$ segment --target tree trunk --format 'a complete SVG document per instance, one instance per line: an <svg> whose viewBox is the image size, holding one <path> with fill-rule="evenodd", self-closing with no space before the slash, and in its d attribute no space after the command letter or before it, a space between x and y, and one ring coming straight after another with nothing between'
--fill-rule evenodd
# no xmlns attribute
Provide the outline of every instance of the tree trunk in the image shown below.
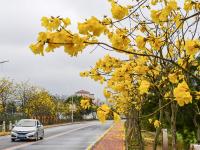
<svg viewBox="0 0 200 150"><path fill-rule="evenodd" d="M193 122L196 128L196 139L198 144L200 144L200 114L196 113L194 117Z"/></svg>
<svg viewBox="0 0 200 150"><path fill-rule="evenodd" d="M154 139L153 150L156 150L157 148L159 136L161 132L161 126L158 128L156 128L156 134ZM160 110L159 121L162 122L163 116L163 109ZM162 99L159 99L159 108L162 107Z"/></svg>
<svg viewBox="0 0 200 150"><path fill-rule="evenodd" d="M177 104L174 102L172 102L171 107L171 114L172 112L171 117L171 125L172 139L172 150L177 150L177 146L176 133L176 123L177 109Z"/></svg>
<svg viewBox="0 0 200 150"><path fill-rule="evenodd" d="M126 150L144 150L144 145L141 133L141 130L139 118L139 111L137 111L137 110L133 108L129 113L128 116L128 118L125 124L125 144Z"/></svg>
<svg viewBox="0 0 200 150"><path fill-rule="evenodd" d="M200 144L200 125L198 125L197 128L196 135L197 143Z"/></svg>

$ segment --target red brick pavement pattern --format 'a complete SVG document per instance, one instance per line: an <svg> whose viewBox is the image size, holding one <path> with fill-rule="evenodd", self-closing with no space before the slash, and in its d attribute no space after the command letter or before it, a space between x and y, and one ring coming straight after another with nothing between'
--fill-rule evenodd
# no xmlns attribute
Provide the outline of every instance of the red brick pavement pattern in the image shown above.
<svg viewBox="0 0 200 150"><path fill-rule="evenodd" d="M95 147L91 149L94 150L124 150L124 129L123 124L121 121L120 123L116 123L111 130L110 129L108 133L106 133L106 135L94 146Z"/></svg>

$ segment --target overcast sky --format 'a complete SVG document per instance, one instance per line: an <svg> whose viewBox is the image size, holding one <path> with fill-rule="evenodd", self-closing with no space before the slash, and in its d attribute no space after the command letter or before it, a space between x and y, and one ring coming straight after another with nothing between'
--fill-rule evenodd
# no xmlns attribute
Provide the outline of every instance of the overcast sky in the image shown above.
<svg viewBox="0 0 200 150"><path fill-rule="evenodd" d="M109 14L110 6L106 0L15 0L1 0L0 11L0 16L1 20L0 27L0 60L8 60L10 62L0 65L0 77L8 77L15 80L17 82L29 80L29 82L49 90L52 94L69 95L81 89L87 90L95 94L96 97L104 99L103 92L102 93L103 87L99 84L88 78L81 78L78 74L82 71L87 70L94 65L96 61L107 53L103 49L98 49L91 54L89 53L93 48L88 48L84 53L76 58L72 58L64 53L62 49L55 50L55 53L46 54L44 57L40 56L35 56L28 47L31 43L36 41L37 33L44 30L39 23L42 16L53 16L70 17L74 28L76 28L76 22L81 21L93 15L101 18L105 14Z"/></svg>

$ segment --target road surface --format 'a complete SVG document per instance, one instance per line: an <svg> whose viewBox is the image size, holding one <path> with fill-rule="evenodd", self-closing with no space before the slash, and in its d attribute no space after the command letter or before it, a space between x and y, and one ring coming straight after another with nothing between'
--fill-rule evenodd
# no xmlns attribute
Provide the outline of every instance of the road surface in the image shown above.
<svg viewBox="0 0 200 150"><path fill-rule="evenodd" d="M89 122L85 122L77 124L72 124L61 126L50 128L45 129L45 138L36 142L32 141L21 141L11 142L10 137L11 136L6 136L0 137L0 150L86 150L89 145L93 143L111 126L112 122L113 121L108 121L104 124L102 124L98 121L91 121Z"/></svg>

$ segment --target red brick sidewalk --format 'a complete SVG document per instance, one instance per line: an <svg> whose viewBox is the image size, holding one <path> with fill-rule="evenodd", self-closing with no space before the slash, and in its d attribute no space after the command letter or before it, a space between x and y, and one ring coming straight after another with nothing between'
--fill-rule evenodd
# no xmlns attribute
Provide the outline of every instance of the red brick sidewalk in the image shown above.
<svg viewBox="0 0 200 150"><path fill-rule="evenodd" d="M111 130L110 129L106 135L91 149L94 150L124 150L124 131L123 124L122 122L120 123L115 124Z"/></svg>

